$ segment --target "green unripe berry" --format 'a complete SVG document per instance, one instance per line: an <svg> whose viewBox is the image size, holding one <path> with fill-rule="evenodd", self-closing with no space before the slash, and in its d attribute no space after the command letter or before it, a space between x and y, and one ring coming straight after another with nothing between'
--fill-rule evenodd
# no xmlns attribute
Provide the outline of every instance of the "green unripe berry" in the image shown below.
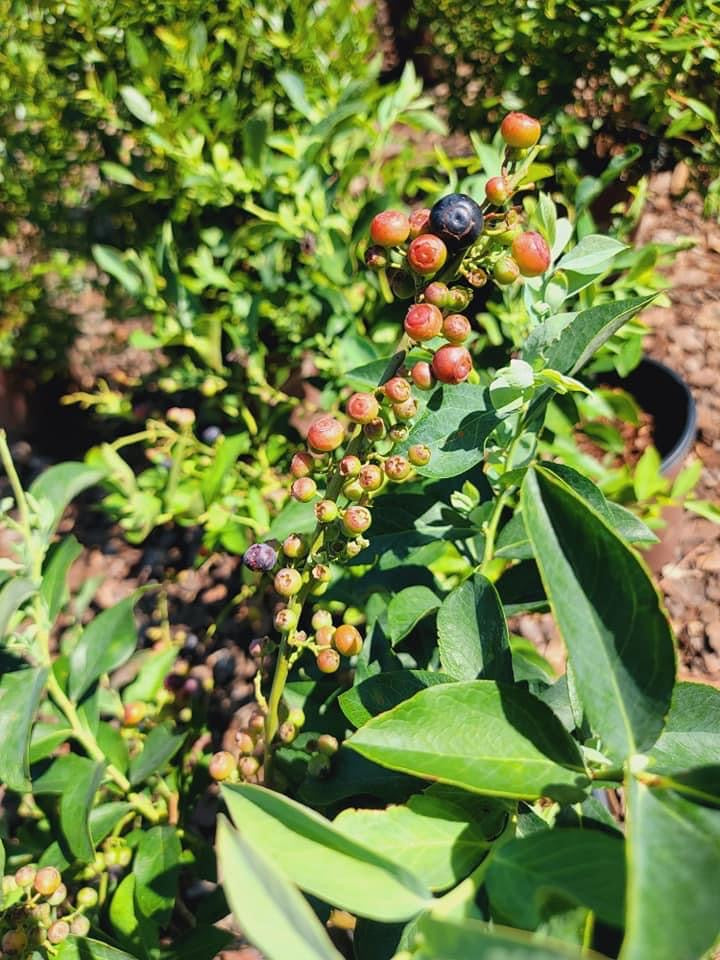
<svg viewBox="0 0 720 960"><path fill-rule="evenodd" d="M406 422L412 419L417 415L418 407L416 400L413 397L401 403L393 404L393 411L397 419L403 422Z"/></svg>
<svg viewBox="0 0 720 960"><path fill-rule="evenodd" d="M300 536L296 534L291 534L283 541L283 552L289 559L296 559L304 557L308 553L308 548L304 539Z"/></svg>
<svg viewBox="0 0 720 960"><path fill-rule="evenodd" d="M315 505L315 516L319 523L327 524L336 520L339 514L339 510L336 503L332 500L328 499L324 499Z"/></svg>
<svg viewBox="0 0 720 960"><path fill-rule="evenodd" d="M287 721L281 724L278 730L278 739L284 744L289 744L293 742L297 736L297 731L293 724L292 724Z"/></svg>
<svg viewBox="0 0 720 960"><path fill-rule="evenodd" d="M81 915L75 917L70 924L70 931L73 936L84 937L90 932L90 923L87 917Z"/></svg>
<svg viewBox="0 0 720 960"><path fill-rule="evenodd" d="M302 577L300 573L293 568L286 567L279 570L274 577L274 589L280 596L287 597L293 596L299 592L302 586Z"/></svg>
<svg viewBox="0 0 720 960"><path fill-rule="evenodd" d="M299 730L304 726L306 719L304 712L301 708L291 708L288 714L288 722L292 723L295 728Z"/></svg>
<svg viewBox="0 0 720 960"><path fill-rule="evenodd" d="M311 621L313 629L317 630L324 626L332 626L332 614L327 609L321 609L314 612Z"/></svg>
<svg viewBox="0 0 720 960"><path fill-rule="evenodd" d="M245 731L237 731L235 735L235 740L239 753L243 755L251 755L254 751L255 747L255 743L252 737Z"/></svg>
<svg viewBox="0 0 720 960"><path fill-rule="evenodd" d="M248 779L253 777L257 774L260 765L258 759L253 756L242 756L238 762L238 769L243 778Z"/></svg>
<svg viewBox="0 0 720 960"><path fill-rule="evenodd" d="M410 447L408 451L408 459L413 466L424 466L431 460L431 450L427 445L421 444L415 444Z"/></svg>
<svg viewBox="0 0 720 960"><path fill-rule="evenodd" d="M520 273L519 267L512 257L507 256L499 259L494 266L493 271L493 276L496 282L500 284L505 285L512 283L519 277Z"/></svg>
<svg viewBox="0 0 720 960"><path fill-rule="evenodd" d="M276 629L280 632L285 633L291 631L297 626L298 620L298 615L296 611L286 607L278 611L274 617L274 624Z"/></svg>
<svg viewBox="0 0 720 960"><path fill-rule="evenodd" d="M98 893L94 888L87 886L78 889L75 899L77 906L82 909L88 909L94 907L98 901Z"/></svg>
<svg viewBox="0 0 720 960"><path fill-rule="evenodd" d="M321 734L316 741L316 748L319 754L329 758L338 752L339 746L338 740L334 736L327 734Z"/></svg>
<svg viewBox="0 0 720 960"><path fill-rule="evenodd" d="M355 501L361 500L365 494L365 491L360 484L358 479L353 479L343 485L343 493L348 500Z"/></svg>
<svg viewBox="0 0 720 960"><path fill-rule="evenodd" d="M216 781L221 782L229 778L236 769L237 764L232 754L227 751L219 751L213 755L210 761L208 769L211 777Z"/></svg>
<svg viewBox="0 0 720 960"><path fill-rule="evenodd" d="M61 906L67 898L67 889L65 884L61 883L54 892L47 898L48 902L51 906ZM104 856L103 858L103 867L104 865Z"/></svg>
<svg viewBox="0 0 720 960"><path fill-rule="evenodd" d="M303 503L309 502L314 498L317 493L317 486L314 480L310 477L302 477L294 480L291 486L291 496L297 501Z"/></svg>

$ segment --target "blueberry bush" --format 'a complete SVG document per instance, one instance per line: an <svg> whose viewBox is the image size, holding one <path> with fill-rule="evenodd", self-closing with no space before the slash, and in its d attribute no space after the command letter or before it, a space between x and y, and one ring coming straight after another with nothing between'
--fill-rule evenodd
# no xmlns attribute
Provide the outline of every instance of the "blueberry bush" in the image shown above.
<svg viewBox="0 0 720 960"><path fill-rule="evenodd" d="M708 957L719 934L717 891L720 882L720 691L676 680L676 646L668 619L641 554L653 530L551 447L558 405L593 400L586 373L599 356L614 363L618 335L658 293L633 287L642 271L612 286L616 261L628 254L623 243L571 220L536 183L543 178L540 122L516 111L504 118L487 160L410 209L401 198L356 210L366 287L383 312L368 329L366 352L339 364L335 341L345 329L329 332L316 409L267 461L268 435L254 432L256 474L248 470L245 433L208 432L191 407L176 406L124 442L149 444L158 472L136 476L110 443L81 461L56 464L24 486L3 433L0 452L10 492L1 505L9 549L0 569L0 778L3 782L1 948L7 957L70 960L198 960L215 956L235 940L224 920L231 911L242 935L267 960L430 960L697 959ZM253 639L254 702L230 740L214 728L209 706L214 679L189 671L169 622L161 584L149 584L87 621L93 583L77 586L70 573L81 544L59 526L68 502L101 481L113 487L110 504L139 543L156 523L206 524L212 549L242 552L242 597L261 596L272 613L273 631ZM511 627L513 614L551 611L568 660L563 676ZM140 641L133 610L155 594L161 623L151 647ZM503 360L487 360L497 333ZM320 247L336 227L318 223ZM275 394L258 392L254 400L271 406ZM245 536L223 540L233 522Z"/></svg>

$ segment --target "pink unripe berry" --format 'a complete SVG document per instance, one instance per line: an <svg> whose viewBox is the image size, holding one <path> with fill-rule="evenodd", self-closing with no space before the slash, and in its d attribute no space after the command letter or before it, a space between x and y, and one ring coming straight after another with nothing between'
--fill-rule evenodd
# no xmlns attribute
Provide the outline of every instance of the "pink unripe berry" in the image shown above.
<svg viewBox="0 0 720 960"><path fill-rule="evenodd" d="M374 217L370 225L370 235L373 242L383 247L392 247L403 243L408 237L410 230L410 223L408 218L404 213L394 210L385 210Z"/></svg>
<svg viewBox="0 0 720 960"><path fill-rule="evenodd" d="M334 634L332 643L335 649L344 656L350 657L358 655L362 649L363 642L362 637L358 630L354 626L347 624L343 624L336 629Z"/></svg>
<svg viewBox="0 0 720 960"><path fill-rule="evenodd" d="M287 567L279 570L274 577L274 586L275 590L280 596L289 597L293 596L299 592L302 586L302 576L297 570Z"/></svg>
<svg viewBox="0 0 720 960"><path fill-rule="evenodd" d="M455 313L449 315L444 318L442 330L443 335L450 343L455 344L463 343L469 336L471 332L471 327L470 322L467 317L461 314Z"/></svg>
<svg viewBox="0 0 720 960"><path fill-rule="evenodd" d="M441 269L447 258L447 248L443 240L433 234L427 233L418 236L412 240L407 252L407 260L412 270L422 276L431 276Z"/></svg>
<svg viewBox="0 0 720 960"><path fill-rule="evenodd" d="M511 112L503 119L500 129L501 135L508 146L521 149L525 149L534 146L539 140L541 133L541 125L537 120L521 112Z"/></svg>
<svg viewBox="0 0 720 960"><path fill-rule="evenodd" d="M547 270L551 261L550 251L546 242L540 234L534 231L526 231L517 236L512 244L511 250L513 258L516 262L522 275L528 277L539 276Z"/></svg>
<svg viewBox="0 0 720 960"><path fill-rule="evenodd" d="M335 450L342 444L345 432L342 423L330 416L324 416L313 422L308 432L308 443L315 450L323 453Z"/></svg>
<svg viewBox="0 0 720 960"><path fill-rule="evenodd" d="M409 235L412 240L421 234L427 229L430 213L430 208L422 208L412 212L409 217L410 230Z"/></svg>
<svg viewBox="0 0 720 960"><path fill-rule="evenodd" d="M340 656L336 650L329 647L320 652L316 658L316 664L321 673L331 674L336 672L340 665Z"/></svg>
<svg viewBox="0 0 720 960"><path fill-rule="evenodd" d="M407 312L404 323L405 331L412 341L421 342L429 340L441 333L443 318L440 309L431 303L413 304Z"/></svg>
<svg viewBox="0 0 720 960"><path fill-rule="evenodd" d="M411 446L408 451L408 458L411 464L415 466L424 466L431 460L431 451L429 447L423 444L416 444Z"/></svg>
<svg viewBox="0 0 720 960"><path fill-rule="evenodd" d="M372 518L370 511L366 507L360 506L350 506L344 513L342 522L345 532L351 535L363 533L371 526Z"/></svg>
<svg viewBox="0 0 720 960"><path fill-rule="evenodd" d="M510 182L505 176L497 176L489 179L486 184L485 191L487 199L494 205L503 205L511 195L510 190Z"/></svg>
<svg viewBox="0 0 720 960"><path fill-rule="evenodd" d="M322 625L316 629L315 639L316 645L323 647L331 645L335 631L335 628L330 624L328 625Z"/></svg>
<svg viewBox="0 0 720 960"><path fill-rule="evenodd" d="M346 455L340 460L339 467L339 471L342 476L350 479L355 477L359 474L362 464L359 458L353 455Z"/></svg>
<svg viewBox="0 0 720 960"><path fill-rule="evenodd" d="M296 500L302 503L310 502L314 498L317 493L317 486L314 480L310 477L302 477L294 480L291 486L291 496Z"/></svg>
<svg viewBox="0 0 720 960"><path fill-rule="evenodd" d="M384 466L387 477L392 481L399 482L406 479L411 474L411 464L406 458L400 455L393 455L386 460Z"/></svg>
<svg viewBox="0 0 720 960"><path fill-rule="evenodd" d="M506 256L500 258L495 264L493 270L493 276L496 282L500 284L505 285L512 283L519 277L520 273L518 265L512 257Z"/></svg>
<svg viewBox="0 0 720 960"><path fill-rule="evenodd" d="M64 920L57 920L49 926L47 933L47 939L52 944L58 944L66 940L70 933L70 925Z"/></svg>
<svg viewBox="0 0 720 960"><path fill-rule="evenodd" d="M291 559L297 559L306 555L308 549L305 540L300 536L296 534L291 534L283 541L283 551L286 556Z"/></svg>
<svg viewBox="0 0 720 960"><path fill-rule="evenodd" d="M370 393L359 392L352 395L349 399L346 405L346 411L349 418L357 423L364 424L368 423L377 417L379 413L379 405L374 395Z"/></svg>
<svg viewBox="0 0 720 960"><path fill-rule="evenodd" d="M435 378L432 372L432 369L429 363L425 361L419 361L415 363L410 372L411 377L415 385L422 390L430 390L435 384Z"/></svg>
<svg viewBox="0 0 720 960"><path fill-rule="evenodd" d="M438 281L432 281L425 289L424 294L424 298L426 302L443 309L447 305L448 297L450 291L446 284Z"/></svg>
<svg viewBox="0 0 720 960"><path fill-rule="evenodd" d="M468 350L461 346L447 345L440 348L436 353L432 362L433 373L440 382L450 384L457 384L467 379L472 367L472 360Z"/></svg>
<svg viewBox="0 0 720 960"><path fill-rule="evenodd" d="M396 376L385 382L383 390L392 403L400 403L405 401L411 397L411 389L410 385L406 379L400 376Z"/></svg>
<svg viewBox="0 0 720 960"><path fill-rule="evenodd" d="M383 472L377 464L370 463L363 466L358 477L358 481L363 490L371 492L379 490L383 483Z"/></svg>
<svg viewBox="0 0 720 960"><path fill-rule="evenodd" d="M325 499L315 505L315 516L319 523L330 523L337 519L339 512L336 504L333 500Z"/></svg>
<svg viewBox="0 0 720 960"><path fill-rule="evenodd" d="M309 476L313 471L315 461L311 454L304 452L298 452L292 458L290 466L290 471L293 477L298 478Z"/></svg>
<svg viewBox="0 0 720 960"><path fill-rule="evenodd" d="M217 781L225 781L235 770L237 765L234 756L226 751L221 751L214 754L210 761L208 769L210 776Z"/></svg>
<svg viewBox="0 0 720 960"><path fill-rule="evenodd" d="M416 400L413 397L401 403L393 405L393 411L397 419L401 421L408 421L412 419L417 415L418 407Z"/></svg>

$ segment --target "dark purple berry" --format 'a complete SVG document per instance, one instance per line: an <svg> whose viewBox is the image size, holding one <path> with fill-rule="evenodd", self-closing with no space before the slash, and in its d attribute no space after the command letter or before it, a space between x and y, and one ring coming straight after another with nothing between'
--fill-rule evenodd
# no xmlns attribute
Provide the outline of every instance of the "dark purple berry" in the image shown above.
<svg viewBox="0 0 720 960"><path fill-rule="evenodd" d="M483 228L483 216L479 205L470 197L464 194L450 194L436 202L431 210L429 223L431 231L442 239L448 248L458 250L468 247L476 240Z"/></svg>
<svg viewBox="0 0 720 960"><path fill-rule="evenodd" d="M262 543L256 543L249 547L245 552L243 556L243 563L249 570L265 572L270 571L277 564L278 555L276 550L268 544Z"/></svg>

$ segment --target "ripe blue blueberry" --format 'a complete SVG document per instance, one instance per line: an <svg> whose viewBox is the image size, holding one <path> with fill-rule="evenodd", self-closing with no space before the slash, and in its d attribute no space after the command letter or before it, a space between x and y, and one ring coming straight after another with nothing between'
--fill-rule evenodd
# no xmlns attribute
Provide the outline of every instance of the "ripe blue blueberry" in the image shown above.
<svg viewBox="0 0 720 960"><path fill-rule="evenodd" d="M273 547L268 544L262 543L256 543L249 547L245 552L243 556L243 563L249 570L256 571L267 572L275 566L278 556L277 552Z"/></svg>
<svg viewBox="0 0 720 960"><path fill-rule="evenodd" d="M458 250L468 247L477 239L483 228L483 216L479 205L470 197L464 194L451 194L438 200L430 211L429 226L432 233L440 237L449 249Z"/></svg>

